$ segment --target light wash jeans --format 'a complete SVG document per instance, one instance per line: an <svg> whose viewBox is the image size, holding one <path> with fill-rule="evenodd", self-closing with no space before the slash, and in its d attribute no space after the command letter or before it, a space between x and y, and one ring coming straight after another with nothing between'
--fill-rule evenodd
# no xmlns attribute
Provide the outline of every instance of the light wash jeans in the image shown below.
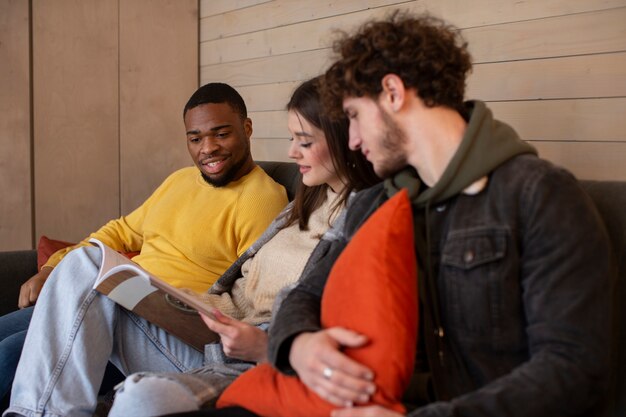
<svg viewBox="0 0 626 417"><path fill-rule="evenodd" d="M92 289L100 264L100 250L94 247L75 249L54 269L40 295L35 308L13 385L10 406L2 416L54 417L69 416L74 417L91 416L96 406L98 389L102 380L106 365L109 358L125 375L141 371L168 372L183 372L202 366L203 354L164 331L120 307L105 296L101 295Z"/></svg>
<svg viewBox="0 0 626 417"><path fill-rule="evenodd" d="M128 377L117 391L113 405L109 413L109 417L152 417L197 410L214 406L218 397L242 372L226 365L214 364L193 371L189 373L137 373ZM249 368L253 365L249 365L245 368Z"/></svg>
<svg viewBox="0 0 626 417"><path fill-rule="evenodd" d="M253 363L227 357L223 350L221 343L205 345L204 358L204 366L185 373L166 373L144 372L136 373L127 377L123 384L119 385L112 408L109 413L109 417L153 417L214 407L216 401L221 394L239 375L255 366ZM257 326L260 330L267 331L269 323L262 323Z"/></svg>

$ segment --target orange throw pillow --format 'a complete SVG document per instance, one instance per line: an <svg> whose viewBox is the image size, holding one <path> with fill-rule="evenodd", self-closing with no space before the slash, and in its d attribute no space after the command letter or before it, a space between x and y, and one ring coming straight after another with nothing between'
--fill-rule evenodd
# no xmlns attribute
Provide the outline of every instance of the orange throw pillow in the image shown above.
<svg viewBox="0 0 626 417"><path fill-rule="evenodd" d="M321 305L321 323L324 328L339 326L349 328L367 336L370 342L364 347L345 349L345 354L372 369L375 373L376 393L372 396L370 404L377 404L402 413L406 412L400 401L413 372L417 335L417 269L414 251L412 210L406 191L402 190L382 205L361 227L335 263L325 287ZM318 417L329 416L331 411L337 407L320 398L296 377L281 374L268 364L262 364L244 373L229 386L218 400L217 407L240 406L264 417Z"/></svg>

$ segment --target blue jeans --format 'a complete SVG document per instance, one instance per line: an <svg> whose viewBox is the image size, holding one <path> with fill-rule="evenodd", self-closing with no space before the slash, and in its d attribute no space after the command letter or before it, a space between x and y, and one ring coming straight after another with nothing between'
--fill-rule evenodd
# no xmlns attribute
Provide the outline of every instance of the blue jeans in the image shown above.
<svg viewBox="0 0 626 417"><path fill-rule="evenodd" d="M15 374L17 366L22 350L27 331L33 311L33 307L29 307L24 309L15 311L6 315L0 317L0 399L4 397L10 390Z"/></svg>
<svg viewBox="0 0 626 417"><path fill-rule="evenodd" d="M97 392L109 359L125 374L142 371L165 372L183 372L202 366L203 354L164 331L120 307L111 300L92 289L101 262L100 249L93 247L75 249L53 270L39 297L26 338L13 386L10 407L2 416L54 417L67 416L92 416L97 402Z"/></svg>

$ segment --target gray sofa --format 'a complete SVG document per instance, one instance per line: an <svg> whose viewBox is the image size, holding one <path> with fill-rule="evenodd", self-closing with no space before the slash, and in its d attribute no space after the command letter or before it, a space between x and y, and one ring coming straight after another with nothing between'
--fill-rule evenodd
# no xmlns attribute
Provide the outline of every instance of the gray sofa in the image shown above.
<svg viewBox="0 0 626 417"><path fill-rule="evenodd" d="M617 277L613 287L613 311L612 348L613 352L612 367L613 372L610 387L605 399L594 415L611 417L626 416L626 182L602 181L584 181L580 183L594 201L606 225L612 244L616 261ZM0 314L5 314L16 309L17 301L20 285L36 272L36 250L0 252ZM269 162L258 162L273 178L287 188L290 200L292 199L300 177L297 166L293 163Z"/></svg>

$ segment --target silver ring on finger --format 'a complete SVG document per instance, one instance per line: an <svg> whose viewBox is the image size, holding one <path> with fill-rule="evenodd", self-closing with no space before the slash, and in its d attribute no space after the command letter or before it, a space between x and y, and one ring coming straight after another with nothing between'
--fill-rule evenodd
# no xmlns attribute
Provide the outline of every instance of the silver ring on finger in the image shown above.
<svg viewBox="0 0 626 417"><path fill-rule="evenodd" d="M325 367L323 370L322 374L323 376L326 380L330 380L334 372L332 368L329 367Z"/></svg>

